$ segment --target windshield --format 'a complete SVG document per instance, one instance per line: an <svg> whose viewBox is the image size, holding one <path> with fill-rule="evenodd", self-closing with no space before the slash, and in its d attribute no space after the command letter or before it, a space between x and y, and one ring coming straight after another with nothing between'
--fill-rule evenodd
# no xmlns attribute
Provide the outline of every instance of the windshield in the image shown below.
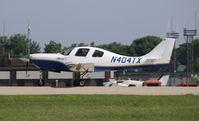
<svg viewBox="0 0 199 121"><path fill-rule="evenodd" d="M66 49L65 49L60 53L64 55L69 55L73 49L74 48L68 48Z"/></svg>
<svg viewBox="0 0 199 121"><path fill-rule="evenodd" d="M88 54L89 50L88 48L81 48L76 52L75 56L86 56Z"/></svg>

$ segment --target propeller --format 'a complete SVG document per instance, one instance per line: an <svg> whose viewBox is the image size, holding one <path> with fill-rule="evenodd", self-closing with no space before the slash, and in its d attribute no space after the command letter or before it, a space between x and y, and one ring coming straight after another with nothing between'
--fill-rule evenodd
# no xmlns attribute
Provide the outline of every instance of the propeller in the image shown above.
<svg viewBox="0 0 199 121"><path fill-rule="evenodd" d="M29 77L28 72L29 62L30 60L26 62L26 77Z"/></svg>
<svg viewBox="0 0 199 121"><path fill-rule="evenodd" d="M28 54L27 56L21 57L20 60L24 61L26 63L25 66L26 73L26 77L29 77L28 73L28 69L30 61Z"/></svg>

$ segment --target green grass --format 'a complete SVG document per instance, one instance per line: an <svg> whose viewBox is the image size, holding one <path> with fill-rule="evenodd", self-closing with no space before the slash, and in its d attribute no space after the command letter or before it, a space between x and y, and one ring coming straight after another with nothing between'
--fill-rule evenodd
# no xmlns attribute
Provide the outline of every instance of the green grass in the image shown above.
<svg viewBox="0 0 199 121"><path fill-rule="evenodd" d="M0 121L65 121L69 120L76 121L82 120L80 121L195 121L199 120L199 96L190 95L178 96L136 96L114 95L46 95L44 96L0 96Z"/></svg>

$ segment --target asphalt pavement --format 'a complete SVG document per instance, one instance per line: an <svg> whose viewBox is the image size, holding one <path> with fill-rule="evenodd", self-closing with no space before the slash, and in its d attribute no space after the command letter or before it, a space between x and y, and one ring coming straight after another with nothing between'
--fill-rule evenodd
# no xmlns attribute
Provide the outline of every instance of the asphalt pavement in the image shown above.
<svg viewBox="0 0 199 121"><path fill-rule="evenodd" d="M0 95L47 95L66 94L89 94L87 95L96 94L103 94L107 95L111 94L120 95L184 95L188 94L199 95L199 87L93 87L90 86L86 87L78 87L62 88L44 87L0 87Z"/></svg>

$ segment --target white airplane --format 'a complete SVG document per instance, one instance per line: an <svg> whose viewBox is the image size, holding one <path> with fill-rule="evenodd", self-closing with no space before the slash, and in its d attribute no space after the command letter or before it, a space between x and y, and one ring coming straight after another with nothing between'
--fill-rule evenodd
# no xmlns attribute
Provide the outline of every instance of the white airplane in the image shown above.
<svg viewBox="0 0 199 121"><path fill-rule="evenodd" d="M29 58L32 63L42 70L54 71L57 72L64 71L83 72L88 71L86 72L101 71L108 71L113 70L128 69L154 67L159 67L169 65L171 56L175 41L175 39L170 38L166 38L157 45L152 51L147 54L143 56L137 57L133 57L121 55L102 49L94 47L76 47L72 50L66 55L65 55L58 53L42 53L30 54Z"/></svg>
<svg viewBox="0 0 199 121"><path fill-rule="evenodd" d="M30 61L40 69L43 70L53 71L58 72L64 71L77 72L82 72L84 73L98 71L108 71L115 70L143 68L154 67L160 67L164 66L169 65L171 56L175 41L175 39L169 38L165 38L150 52L147 54L143 56L135 57L126 56L118 54L102 49L94 47L76 47L67 54L66 55L58 53L42 53L30 54L29 57Z"/></svg>
<svg viewBox="0 0 199 121"><path fill-rule="evenodd" d="M129 80L123 80L123 82L119 83L118 82L118 86L130 87L131 86L141 87L145 85L145 81L150 81L148 80L142 81L127 79ZM165 74L167 75L162 75L158 78L160 79L155 80L151 80L153 81L160 82L161 85L159 86L168 86L169 76L171 75Z"/></svg>
<svg viewBox="0 0 199 121"><path fill-rule="evenodd" d="M109 80L108 82L104 82L103 85L107 87L110 87L115 84L115 85L125 87L129 87L133 86L138 87L146 86L145 83L145 81L150 81L148 80L143 81L139 80L131 80L130 78L127 80L121 80L109 79ZM168 86L169 83L168 83L170 75L166 74L166 75L165 74L161 75L157 80L151 80L153 81L160 82L161 86Z"/></svg>
<svg viewBox="0 0 199 121"><path fill-rule="evenodd" d="M133 86L137 87L141 87L145 85L144 81L143 81L139 80L131 80L130 78L127 80L121 80L109 79L109 80L108 82L104 82L103 85L106 87L110 87L114 85L125 87L133 87L131 86L135 87ZM161 83L161 86L168 86L169 76L171 75L167 74L166 75L164 74L160 76L159 79L155 80L152 81L156 81ZM145 81L149 81L150 80L145 80Z"/></svg>
<svg viewBox="0 0 199 121"><path fill-rule="evenodd" d="M131 86L142 87L144 82L145 81L140 81L128 79L129 80L123 80L123 82L119 83L118 82L118 86L131 87Z"/></svg>

